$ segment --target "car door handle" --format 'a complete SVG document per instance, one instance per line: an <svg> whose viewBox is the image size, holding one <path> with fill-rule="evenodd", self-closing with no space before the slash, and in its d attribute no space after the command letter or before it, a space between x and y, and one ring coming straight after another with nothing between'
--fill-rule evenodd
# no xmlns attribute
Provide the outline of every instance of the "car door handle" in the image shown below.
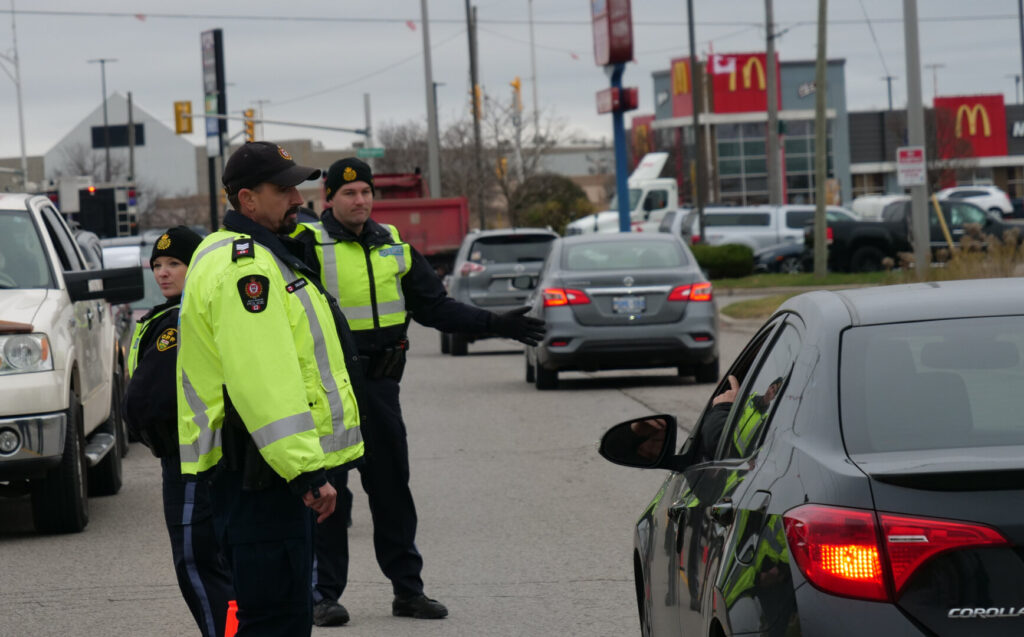
<svg viewBox="0 0 1024 637"><path fill-rule="evenodd" d="M716 522L724 526L730 525L733 521L735 517L735 509L731 500L721 500L710 508L710 517Z"/></svg>
<svg viewBox="0 0 1024 637"><path fill-rule="evenodd" d="M89 307L86 311L86 316L88 324L88 326L91 330L93 319L93 315L94 317L93 310Z"/></svg>

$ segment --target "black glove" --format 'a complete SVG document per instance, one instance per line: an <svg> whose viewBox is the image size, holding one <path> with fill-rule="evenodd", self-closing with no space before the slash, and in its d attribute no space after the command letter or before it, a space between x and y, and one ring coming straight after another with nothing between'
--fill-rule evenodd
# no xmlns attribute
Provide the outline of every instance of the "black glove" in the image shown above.
<svg viewBox="0 0 1024 637"><path fill-rule="evenodd" d="M531 308L527 306L523 306L514 310L500 314L490 314L489 329L494 333L502 337L514 339L525 344L533 346L538 344L545 334L545 322L540 319L524 316Z"/></svg>

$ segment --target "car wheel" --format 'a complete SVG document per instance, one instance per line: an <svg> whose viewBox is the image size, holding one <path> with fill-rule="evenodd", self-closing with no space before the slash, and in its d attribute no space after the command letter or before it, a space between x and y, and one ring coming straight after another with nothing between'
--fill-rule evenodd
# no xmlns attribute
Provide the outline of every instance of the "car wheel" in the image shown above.
<svg viewBox="0 0 1024 637"><path fill-rule="evenodd" d="M528 351L524 350L525 368L525 380L527 383L531 383L535 382L535 369L533 364L531 363Z"/></svg>
<svg viewBox="0 0 1024 637"><path fill-rule="evenodd" d="M120 406L122 401L122 380L115 372L111 396L111 412L107 421L99 427L99 431L113 435L115 439L113 446L98 464L89 470L89 496L104 496L113 495L119 492L123 483L123 471L122 460L126 444L124 436L124 424L121 414Z"/></svg>
<svg viewBox="0 0 1024 637"><path fill-rule="evenodd" d="M779 272L782 273L795 274L804 272L803 261L800 257L795 256L791 256L785 258L779 265Z"/></svg>
<svg viewBox="0 0 1024 637"><path fill-rule="evenodd" d="M700 363L695 367L694 374L696 382L701 384L712 383L717 383L720 374L719 363L717 356L713 361L706 363Z"/></svg>
<svg viewBox="0 0 1024 637"><path fill-rule="evenodd" d="M440 350L442 354L450 354L450 335L444 332L440 332Z"/></svg>
<svg viewBox="0 0 1024 637"><path fill-rule="evenodd" d="M535 367L535 385L538 390L548 390L557 388L558 382L558 370L549 370L538 364Z"/></svg>
<svg viewBox="0 0 1024 637"><path fill-rule="evenodd" d="M87 524L89 515L87 493L87 481L82 424L81 408L77 394L73 390L70 395L63 453L60 464L46 474L44 478L32 481L31 497L35 527L41 533L69 533L82 531Z"/></svg>
<svg viewBox="0 0 1024 637"><path fill-rule="evenodd" d="M850 263L852 272L867 272L882 270L882 261L885 255L881 250L873 246L862 246L853 253Z"/></svg>
<svg viewBox="0 0 1024 637"><path fill-rule="evenodd" d="M457 333L452 333L449 338L450 352L451 356L465 356L468 352L468 341L464 335Z"/></svg>

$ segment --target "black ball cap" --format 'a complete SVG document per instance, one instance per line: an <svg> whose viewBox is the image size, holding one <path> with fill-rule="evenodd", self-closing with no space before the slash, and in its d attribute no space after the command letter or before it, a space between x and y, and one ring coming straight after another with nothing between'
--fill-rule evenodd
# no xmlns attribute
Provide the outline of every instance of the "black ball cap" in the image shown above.
<svg viewBox="0 0 1024 637"><path fill-rule="evenodd" d="M320 169L297 165L288 152L280 146L269 142L260 141L246 143L232 154L225 165L222 181L229 194L234 194L243 188L253 188L259 184L266 182L281 186L295 186L305 181L317 179L322 175Z"/></svg>

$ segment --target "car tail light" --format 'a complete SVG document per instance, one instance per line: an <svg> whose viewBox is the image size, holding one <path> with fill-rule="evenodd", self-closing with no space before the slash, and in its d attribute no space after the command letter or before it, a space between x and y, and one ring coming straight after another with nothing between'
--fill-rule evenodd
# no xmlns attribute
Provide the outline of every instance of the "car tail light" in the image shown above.
<svg viewBox="0 0 1024 637"><path fill-rule="evenodd" d="M817 588L834 595L879 601L893 601L914 571L930 558L942 552L974 546L1009 544L999 532L988 527L975 524L881 513L877 517L873 511L825 506L812 504L797 507L784 515L786 534L791 553L804 576Z"/></svg>
<svg viewBox="0 0 1024 637"><path fill-rule="evenodd" d="M472 262L466 261L460 269L460 276L470 276L477 273L485 271L485 266Z"/></svg>
<svg viewBox="0 0 1024 637"><path fill-rule="evenodd" d="M564 347L568 345L570 341L563 339L558 339L550 341L549 346L552 347Z"/></svg>
<svg viewBox="0 0 1024 637"><path fill-rule="evenodd" d="M668 301L694 301L698 302L705 301L711 301L713 297L711 283L707 282L704 282L691 285L678 286L671 291L668 297Z"/></svg>
<svg viewBox="0 0 1024 637"><path fill-rule="evenodd" d="M548 307L568 305L574 305L589 304L591 299L581 290L565 288L545 288L542 293L544 307Z"/></svg>
<svg viewBox="0 0 1024 637"><path fill-rule="evenodd" d="M826 245L831 245L833 242L833 227L826 227Z"/></svg>

